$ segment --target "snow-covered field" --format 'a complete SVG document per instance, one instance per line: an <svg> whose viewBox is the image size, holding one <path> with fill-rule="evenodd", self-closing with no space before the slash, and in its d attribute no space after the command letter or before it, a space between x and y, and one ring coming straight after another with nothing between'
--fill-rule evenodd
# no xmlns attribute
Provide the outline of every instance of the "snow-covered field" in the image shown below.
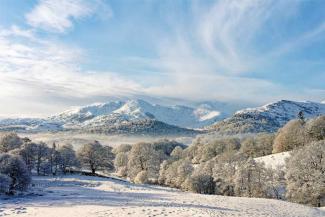
<svg viewBox="0 0 325 217"><path fill-rule="evenodd" d="M260 157L254 159L258 162L263 162L267 168L268 167L275 169L278 167L282 167L285 166L285 160L290 157L290 153L292 152L283 152L281 153L273 154L261 157Z"/></svg>
<svg viewBox="0 0 325 217"><path fill-rule="evenodd" d="M292 203L267 199L228 197L212 195L202 195L183 192L173 189L150 185L137 185L122 181L104 178L81 176L74 175L59 178L45 177L34 177L34 181L33 194L29 194L23 197L16 197L13 199L0 198L0 216L9 216L62 217L88 217L115 216L119 217L128 216L137 216L141 217L148 216L175 216L179 217L220 216L231 217L242 216L253 217L257 216L278 217L316 217L325 216L325 212L318 209Z"/></svg>

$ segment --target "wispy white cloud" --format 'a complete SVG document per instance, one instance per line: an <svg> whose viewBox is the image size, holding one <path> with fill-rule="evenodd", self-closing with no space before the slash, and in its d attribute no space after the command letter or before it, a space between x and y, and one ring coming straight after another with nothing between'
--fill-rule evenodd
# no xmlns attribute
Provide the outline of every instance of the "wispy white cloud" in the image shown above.
<svg viewBox="0 0 325 217"><path fill-rule="evenodd" d="M241 73L246 72L252 69L254 62L251 60L253 59L252 52L250 52L252 40L258 29L269 19L277 4L272 1L267 0L263 1L254 0L250 1L219 1L210 8L204 8L204 12L199 12L196 23L197 27L198 38L203 48L216 63L220 69L229 73Z"/></svg>
<svg viewBox="0 0 325 217"><path fill-rule="evenodd" d="M39 2L26 16L27 21L29 25L36 28L40 28L48 31L61 33L72 27L74 21L97 14L101 18L106 18L112 16L112 12L111 8L100 0L39 0Z"/></svg>
<svg viewBox="0 0 325 217"><path fill-rule="evenodd" d="M273 1L269 0L261 1L257 0L243 1L228 0L220 1L204 7L194 4L192 19L184 25L176 20L172 25L175 29L175 35L166 35L158 45L159 60L152 62L155 68L166 73L161 86L152 87L149 92L162 95L185 97L195 99L241 100L262 103L283 98L296 99L302 100L307 99L319 100L319 95L314 96L307 90L293 91L286 87L266 79L250 77L246 74L260 70L268 63L272 62L274 57L278 58L316 40L323 34L323 25L307 30L296 35L295 40L283 39L265 51L261 51L258 46L263 41L256 41L256 37L269 25L277 25L296 13L300 5L300 1Z"/></svg>
<svg viewBox="0 0 325 217"><path fill-rule="evenodd" d="M59 111L64 107L92 102L98 100L103 100L108 97L130 96L139 92L142 87L136 83L120 76L112 72L100 72L84 71L80 70L78 66L82 61L84 55L82 50L51 41L44 40L31 40L36 36L33 34L22 34L25 30L15 28L0 31L0 100L3 104L0 113L17 113L24 114L29 113L40 114L48 114L52 111ZM22 108L26 108L25 112Z"/></svg>

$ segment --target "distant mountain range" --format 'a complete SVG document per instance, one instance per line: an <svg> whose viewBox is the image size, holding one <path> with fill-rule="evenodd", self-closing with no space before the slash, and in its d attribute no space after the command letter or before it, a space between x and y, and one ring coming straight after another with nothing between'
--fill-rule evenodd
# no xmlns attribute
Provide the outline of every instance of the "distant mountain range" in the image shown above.
<svg viewBox="0 0 325 217"><path fill-rule="evenodd" d="M144 134L163 135L172 134L176 135L185 134L195 134L206 130L226 134L250 133L263 132L273 132L290 120L296 118L298 113L302 111L307 118L325 114L325 103L303 102L298 102L283 100L260 107L254 108L250 108L236 111L241 107L237 105L217 102L209 102L199 103L193 106L175 105L177 106L168 106L153 104L143 100L127 100L125 101L110 101L106 103L99 103L71 109L44 119L34 118L0 119L0 131L38 132L53 131L51 132L70 130L95 133L118 134Z"/></svg>
<svg viewBox="0 0 325 217"><path fill-rule="evenodd" d="M106 123L119 123L123 121L130 121L146 119L154 119L168 124L186 128L200 128L212 124L229 116L238 109L233 105L214 102L207 102L199 104L194 107L180 105L170 106L165 106L156 104L152 104L143 100L130 100L126 101L113 101L105 103L94 104L69 110L49 118L52 121L59 122L63 122L65 127L73 127L77 125L79 127L92 126L95 124L99 124L103 121Z"/></svg>
<svg viewBox="0 0 325 217"><path fill-rule="evenodd" d="M213 102L206 102L197 104L193 106L186 106L182 105L168 106L153 104L143 100L127 100L125 101L110 101L106 103L98 103L71 109L44 119L32 118L4 119L0 120L0 130L5 131L26 131L30 132L49 131L76 130L90 132L99 132L111 134L145 134L150 132L150 134L181 134L196 133L195 128L201 128L212 124L229 116L239 108L239 106L227 103Z"/></svg>
<svg viewBox="0 0 325 217"><path fill-rule="evenodd" d="M270 132L274 132L291 120L297 118L299 112L303 112L305 118L310 118L321 115L325 115L325 103L307 102L298 102L285 100L281 100L274 103L267 104L261 107L244 109L236 112L231 118L227 118L208 127L209 131L218 132L224 134L242 134L249 133Z"/></svg>

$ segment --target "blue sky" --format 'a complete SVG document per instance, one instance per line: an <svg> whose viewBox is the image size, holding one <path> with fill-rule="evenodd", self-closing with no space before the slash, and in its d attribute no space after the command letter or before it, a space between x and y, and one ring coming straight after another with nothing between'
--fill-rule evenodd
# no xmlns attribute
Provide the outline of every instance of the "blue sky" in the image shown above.
<svg viewBox="0 0 325 217"><path fill-rule="evenodd" d="M194 101L212 100L250 103L258 105L281 99L325 101L325 1L321 0L273 0L261 0L177 1L125 0L121 1L99 0L1 0L0 9L0 99L3 105L0 109L0 116L40 116L58 112L70 106L109 100L113 98L137 97Z"/></svg>

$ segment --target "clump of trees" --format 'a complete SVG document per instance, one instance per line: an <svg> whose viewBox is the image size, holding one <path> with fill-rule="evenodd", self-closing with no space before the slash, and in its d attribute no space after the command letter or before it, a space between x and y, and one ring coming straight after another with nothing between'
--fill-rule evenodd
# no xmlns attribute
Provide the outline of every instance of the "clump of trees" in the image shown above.
<svg viewBox="0 0 325 217"><path fill-rule="evenodd" d="M240 151L250 157L254 158L272 154L272 147L274 138L274 134L260 133L255 136L245 137L241 143L241 146Z"/></svg>
<svg viewBox="0 0 325 217"><path fill-rule="evenodd" d="M160 167L163 161L169 158L173 155L175 156L181 154L177 151L173 152L175 148L182 149L184 145L175 141L163 140L158 140L160 141L149 143L138 143L131 146L123 144L117 147L113 150L116 156L114 161L114 165L116 170L117 175L128 178L132 181L139 183L158 183Z"/></svg>
<svg viewBox="0 0 325 217"><path fill-rule="evenodd" d="M156 183L158 179L159 170L161 162L167 157L162 149L156 149L154 144L148 143L138 143L133 145L128 157L127 172L127 177L132 181L136 178L142 177L145 183L151 182L152 183Z"/></svg>
<svg viewBox="0 0 325 217"><path fill-rule="evenodd" d="M297 148L304 146L311 143L311 142L323 140L325 139L325 116L323 115L307 121L303 119L303 116L299 119L290 121L283 127L279 130L274 140L273 147L273 153L278 153L286 151L290 151Z"/></svg>
<svg viewBox="0 0 325 217"><path fill-rule="evenodd" d="M172 159L166 160L161 164L159 175L159 184L164 185L172 187L179 188L187 190L187 186L183 184L191 175L194 169L193 166L189 160L185 159L184 159L170 158Z"/></svg>
<svg viewBox="0 0 325 217"><path fill-rule="evenodd" d="M17 191L22 191L27 189L31 181L31 174L35 173L38 175L50 175L65 174L80 167L90 169L94 173L99 169L113 169L114 154L112 152L112 148L108 146L103 146L97 141L85 145L80 148L77 155L72 145L70 144L65 144L59 147L55 142L50 146L42 142L36 143L27 138L21 138L15 133L5 133L0 135L0 193L13 194Z"/></svg>
<svg viewBox="0 0 325 217"><path fill-rule="evenodd" d="M217 138L200 136L189 146L177 145L170 141L151 143L139 143L133 146L121 146L115 149L116 157L114 163L118 174L136 183L157 183L161 185L173 187L188 191L206 194L215 194L233 196L256 197L284 199L316 206L323 205L325 200L324 196L325 183L324 176L324 130L325 120L324 116L304 121L303 116L299 119L291 121L275 134L260 133L239 138ZM263 163L257 162L254 158L268 155L274 152L290 151L294 150L285 168L267 168Z"/></svg>

